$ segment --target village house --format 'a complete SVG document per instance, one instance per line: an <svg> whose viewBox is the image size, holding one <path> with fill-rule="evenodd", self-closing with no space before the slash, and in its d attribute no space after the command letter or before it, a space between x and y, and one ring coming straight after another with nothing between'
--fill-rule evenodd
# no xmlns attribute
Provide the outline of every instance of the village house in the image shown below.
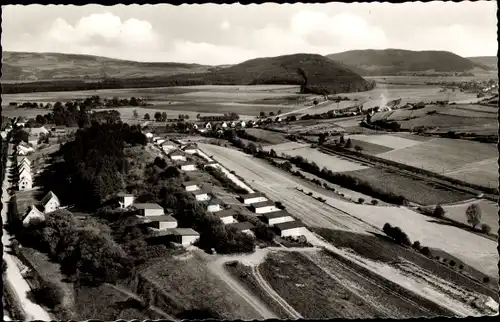
<svg viewBox="0 0 500 322"><path fill-rule="evenodd" d="M160 216L151 216L145 217L143 222L146 223L150 223L152 227L161 230L176 228L178 227L178 223L176 219L170 215L162 215Z"/></svg>
<svg viewBox="0 0 500 322"><path fill-rule="evenodd" d="M210 122L206 122L204 126L205 128L205 129L209 130L213 127L212 126Z"/></svg>
<svg viewBox="0 0 500 322"><path fill-rule="evenodd" d="M160 139L162 138L158 136L155 137L152 138L152 139L154 143L155 143Z"/></svg>
<svg viewBox="0 0 500 322"><path fill-rule="evenodd" d="M235 228L236 230L250 235L254 235L253 231L252 231L255 227L252 223L248 222L244 221L246 222L241 222L232 224L229 226Z"/></svg>
<svg viewBox="0 0 500 322"><path fill-rule="evenodd" d="M159 205L155 203L135 203L131 205L133 206L132 207L136 209L140 212L142 216L150 217L151 216L163 216L164 214L164 209Z"/></svg>
<svg viewBox="0 0 500 322"><path fill-rule="evenodd" d="M198 130L198 126L199 125L195 124L193 125L193 129Z"/></svg>
<svg viewBox="0 0 500 322"><path fill-rule="evenodd" d="M210 199L208 192L204 191L200 189L201 190L196 190L191 192L197 201L206 201Z"/></svg>
<svg viewBox="0 0 500 322"><path fill-rule="evenodd" d="M294 237L304 235L307 231L307 230L301 221L295 220L293 221L292 221L276 224L275 227L278 232L279 236L284 237L290 237L288 236Z"/></svg>
<svg viewBox="0 0 500 322"><path fill-rule="evenodd" d="M17 118L15 124L19 127L24 127L26 123L26 120L24 118L20 116L20 117Z"/></svg>
<svg viewBox="0 0 500 322"><path fill-rule="evenodd" d="M49 191L41 201L41 204L44 208L44 214L49 213L54 211L60 208L61 205L60 201L56 195L51 191Z"/></svg>
<svg viewBox="0 0 500 322"><path fill-rule="evenodd" d="M177 148L175 144L173 142L169 141L166 141L162 143L161 146L164 151L173 150L175 150Z"/></svg>
<svg viewBox="0 0 500 322"><path fill-rule="evenodd" d="M56 127L52 127L51 130L52 135L57 136L61 136L74 133L79 129L78 127L74 127L58 126L54 126Z"/></svg>
<svg viewBox="0 0 500 322"><path fill-rule="evenodd" d="M161 146L162 144L163 143L167 140L163 138L159 139L156 141L157 146Z"/></svg>
<svg viewBox="0 0 500 322"><path fill-rule="evenodd" d="M180 244L184 246L187 246L193 244L199 239L200 235L199 233L194 230L190 228L175 228L170 230L172 241Z"/></svg>
<svg viewBox="0 0 500 322"><path fill-rule="evenodd" d="M182 185L185 189L185 191L192 192L190 191L195 191L201 189L201 185L199 182L195 181L186 181L188 182L184 182Z"/></svg>
<svg viewBox="0 0 500 322"><path fill-rule="evenodd" d="M222 128L225 129L228 127L227 123L225 122L224 121L221 125Z"/></svg>
<svg viewBox="0 0 500 322"><path fill-rule="evenodd" d="M280 209L275 206L274 202L268 200L266 201L260 202L251 204L250 207L251 210L258 214L268 213L270 212L279 211Z"/></svg>
<svg viewBox="0 0 500 322"><path fill-rule="evenodd" d="M224 224L232 224L236 222L235 217L234 219L235 211L231 209L226 209L228 210L223 210L215 212L214 215L218 217Z"/></svg>
<svg viewBox="0 0 500 322"><path fill-rule="evenodd" d="M145 133L145 135L148 140L152 140L153 136L154 135L150 132L146 132L148 133Z"/></svg>
<svg viewBox="0 0 500 322"><path fill-rule="evenodd" d="M263 221L271 227L277 224L293 221L295 220L288 212L284 211L276 211L272 212L262 214Z"/></svg>
<svg viewBox="0 0 500 322"><path fill-rule="evenodd" d="M216 198L212 198L214 199L209 200L207 204L207 211L210 212L217 212L222 210L221 207L222 201Z"/></svg>
<svg viewBox="0 0 500 322"><path fill-rule="evenodd" d="M195 154L197 151L197 147L191 144L184 146L182 150L187 153L191 154Z"/></svg>
<svg viewBox="0 0 500 322"><path fill-rule="evenodd" d="M123 192L121 192L117 194L117 196L119 200L120 208L124 209L134 204L135 196L132 194L128 194Z"/></svg>
<svg viewBox="0 0 500 322"><path fill-rule="evenodd" d="M186 157L181 153L177 151L175 151L171 153L170 152L169 156L171 160L178 161L187 161Z"/></svg>
<svg viewBox="0 0 500 322"><path fill-rule="evenodd" d="M243 129L246 125L245 121L241 121L239 125L240 125Z"/></svg>
<svg viewBox="0 0 500 322"><path fill-rule="evenodd" d="M255 192L253 193L242 195L240 197L240 201L241 201L245 204L249 205L255 203L263 202L269 200L261 193L259 192Z"/></svg>
<svg viewBox="0 0 500 322"><path fill-rule="evenodd" d="M25 168L23 169L19 172L19 180L20 180L25 177L29 177L31 181L32 179L31 171Z"/></svg>
<svg viewBox="0 0 500 322"><path fill-rule="evenodd" d="M177 164L182 171L196 171L196 165L194 162L190 161L178 161Z"/></svg>
<svg viewBox="0 0 500 322"><path fill-rule="evenodd" d="M29 222L33 219L36 219L45 220L45 216L44 215L36 206L32 205L28 208L28 210L26 214L22 220L23 226L26 227L31 223Z"/></svg>
<svg viewBox="0 0 500 322"><path fill-rule="evenodd" d="M24 163L28 165L29 167L31 164L31 162L27 157L23 156L17 156L17 158L16 159L18 164L20 164Z"/></svg>
<svg viewBox="0 0 500 322"><path fill-rule="evenodd" d="M212 160L213 161L209 161L204 165L205 169L207 167L214 167L218 165L218 163L216 161Z"/></svg>
<svg viewBox="0 0 500 322"><path fill-rule="evenodd" d="M19 173L20 173L24 170L26 170L30 172L31 172L31 167L27 163L23 162L20 164L19 164L17 168L18 172Z"/></svg>
<svg viewBox="0 0 500 322"><path fill-rule="evenodd" d="M19 179L18 187L20 191L29 190L33 188L33 182L31 176L25 176Z"/></svg>
<svg viewBox="0 0 500 322"><path fill-rule="evenodd" d="M24 155L22 156L29 154L29 153L34 151L35 150L31 147L27 146L21 143L23 143L22 141L17 147L17 154L20 155Z"/></svg>
<svg viewBox="0 0 500 322"><path fill-rule="evenodd" d="M236 126L236 122L232 121L234 122L231 122L230 126L231 128L235 128Z"/></svg>

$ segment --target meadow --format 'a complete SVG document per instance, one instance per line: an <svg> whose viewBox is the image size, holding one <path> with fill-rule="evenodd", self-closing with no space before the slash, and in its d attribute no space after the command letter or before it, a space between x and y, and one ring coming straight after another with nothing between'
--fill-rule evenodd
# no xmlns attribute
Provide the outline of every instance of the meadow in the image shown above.
<svg viewBox="0 0 500 322"><path fill-rule="evenodd" d="M482 214L481 219L481 223L485 223L491 227L491 232L494 234L498 234L499 223L499 219L498 214L500 209L498 203L492 201L481 199L482 200L477 200L454 204L447 205L443 205L443 209L445 210L445 217L449 218L462 223L468 225L467 220L465 213L468 206L473 203L478 204L481 210Z"/></svg>

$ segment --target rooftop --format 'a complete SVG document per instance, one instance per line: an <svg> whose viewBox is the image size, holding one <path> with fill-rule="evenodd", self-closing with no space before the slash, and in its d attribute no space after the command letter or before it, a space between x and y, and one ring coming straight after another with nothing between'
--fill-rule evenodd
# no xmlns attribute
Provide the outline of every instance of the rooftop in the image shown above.
<svg viewBox="0 0 500 322"><path fill-rule="evenodd" d="M239 231L251 229L255 228L255 227L252 223L248 222L238 222L240 223L230 224L230 227L234 227L235 228Z"/></svg>
<svg viewBox="0 0 500 322"><path fill-rule="evenodd" d="M236 215L236 212L232 209L227 209L215 213L213 214L220 218L229 217Z"/></svg>
<svg viewBox="0 0 500 322"><path fill-rule="evenodd" d="M133 206L134 207L138 209L164 209L161 206L155 203L134 203Z"/></svg>
<svg viewBox="0 0 500 322"><path fill-rule="evenodd" d="M197 195L207 194L208 192L202 189L197 189L199 190L192 191L191 193L196 196Z"/></svg>
<svg viewBox="0 0 500 322"><path fill-rule="evenodd" d="M276 227L281 231L289 229L304 227L303 223L301 221L297 220L294 221L286 222L285 223L275 224L275 228Z"/></svg>
<svg viewBox="0 0 500 322"><path fill-rule="evenodd" d="M164 215L160 216L151 216L143 218L147 221L158 222L177 222L177 220L173 217L170 215Z"/></svg>
<svg viewBox="0 0 500 322"><path fill-rule="evenodd" d="M129 194L124 192L119 192L117 195L117 197L134 197L134 195L133 194Z"/></svg>
<svg viewBox="0 0 500 322"><path fill-rule="evenodd" d="M269 206L274 206L275 204L275 203L269 200L265 201L252 204L251 207L254 208L259 208Z"/></svg>
<svg viewBox="0 0 500 322"><path fill-rule="evenodd" d="M191 236L199 236L200 234L191 228L175 228L168 231L170 231L172 235Z"/></svg>
<svg viewBox="0 0 500 322"><path fill-rule="evenodd" d="M244 194L240 196L242 199L246 199L258 197L264 197L264 194L263 194L259 192L253 192L255 193Z"/></svg>
<svg viewBox="0 0 500 322"><path fill-rule="evenodd" d="M283 217L291 216L291 214L285 211L277 211L275 212L265 213L261 215L263 216L267 219L271 219Z"/></svg>
<svg viewBox="0 0 500 322"><path fill-rule="evenodd" d="M187 181L182 184L185 187L195 185L200 185L200 182L198 181Z"/></svg>

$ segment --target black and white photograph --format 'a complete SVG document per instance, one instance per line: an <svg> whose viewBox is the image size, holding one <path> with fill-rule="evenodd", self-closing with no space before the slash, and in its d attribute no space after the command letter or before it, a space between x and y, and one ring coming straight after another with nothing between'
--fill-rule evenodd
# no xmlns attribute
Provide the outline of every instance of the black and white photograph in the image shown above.
<svg viewBox="0 0 500 322"><path fill-rule="evenodd" d="M411 2L208 4L83 4L79 5L5 4L1 5L1 129L2 305L4 321L167 320L261 320L454 318L496 316L499 312L499 161L497 1Z"/></svg>

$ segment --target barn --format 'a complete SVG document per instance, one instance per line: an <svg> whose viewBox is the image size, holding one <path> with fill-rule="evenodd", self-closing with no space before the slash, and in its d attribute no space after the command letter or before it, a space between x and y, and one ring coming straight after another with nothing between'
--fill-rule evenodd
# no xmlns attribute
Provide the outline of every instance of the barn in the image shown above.
<svg viewBox="0 0 500 322"><path fill-rule="evenodd" d="M262 215L263 221L264 221L271 227L277 224L293 221L295 220L288 212L284 211L276 211L274 212L265 213Z"/></svg>
<svg viewBox="0 0 500 322"><path fill-rule="evenodd" d="M259 192L254 192L256 193L252 193L243 195L240 196L240 200L245 204L249 205L250 204L262 202L264 202L268 200L263 194Z"/></svg>
<svg viewBox="0 0 500 322"><path fill-rule="evenodd" d="M268 213L270 212L279 211L280 209L275 206L274 202L273 202L269 200L261 202L250 204L250 209L254 212L258 214Z"/></svg>
<svg viewBox="0 0 500 322"><path fill-rule="evenodd" d="M281 237L285 237L292 236L292 237L304 235L307 230L301 221L295 220L291 221L277 224L275 226L278 232Z"/></svg>
<svg viewBox="0 0 500 322"><path fill-rule="evenodd" d="M163 216L164 214L164 209L159 205L155 203L136 203L131 206L133 207L141 212L142 215L147 217L152 216Z"/></svg>
<svg viewBox="0 0 500 322"><path fill-rule="evenodd" d="M172 241L180 244L184 246L186 246L190 245L194 243L199 239L200 235L199 233L194 230L190 228L175 228L168 231L172 234L171 235Z"/></svg>

